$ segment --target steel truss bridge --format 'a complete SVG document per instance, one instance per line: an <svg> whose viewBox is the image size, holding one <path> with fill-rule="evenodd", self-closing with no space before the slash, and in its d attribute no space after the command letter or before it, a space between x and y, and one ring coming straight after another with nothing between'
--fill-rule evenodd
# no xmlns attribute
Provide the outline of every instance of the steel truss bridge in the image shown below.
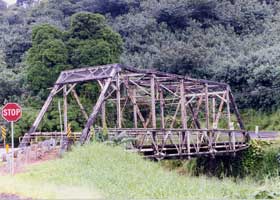
<svg viewBox="0 0 280 200"><path fill-rule="evenodd" d="M84 128L81 133L76 134L81 144L87 143L91 136L90 132L93 126L106 127L111 138L121 135L134 139L133 149L150 158L165 159L172 158L181 159L204 155L234 154L239 151L246 149L250 137L246 131L229 85L222 83L207 80L195 79L186 76L182 76L150 70L138 69L117 64L75 69L61 72L61 73L31 128L21 140L20 147L24 147L29 144L32 138L39 136L61 136L61 132L53 133L46 133L36 132L45 114L48 110L55 96L63 96L64 101L63 110L64 137L66 137L68 122L68 99L71 93L86 121ZM93 82L99 85L99 96L93 104L92 112L88 115L75 89L78 85ZM109 119L107 114L113 110L108 110L109 104L114 106L114 119ZM107 127L109 123L112 127Z"/></svg>

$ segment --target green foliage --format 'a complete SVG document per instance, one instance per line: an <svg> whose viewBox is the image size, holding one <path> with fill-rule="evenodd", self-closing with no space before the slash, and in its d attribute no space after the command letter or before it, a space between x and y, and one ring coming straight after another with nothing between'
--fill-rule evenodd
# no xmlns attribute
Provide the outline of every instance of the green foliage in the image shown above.
<svg viewBox="0 0 280 200"><path fill-rule="evenodd" d="M0 79L0 86L1 90L0 97L0 103L4 103L4 102L9 100L12 99L13 96L20 96L22 92L22 90L20 86L21 80L22 82L21 77L20 77L12 70L7 68L7 64L6 64L4 55L3 50L2 52L0 48L0 72L1 70Z"/></svg>
<svg viewBox="0 0 280 200"><path fill-rule="evenodd" d="M279 197L280 197L280 194L279 193L271 192L266 190L262 190L264 191L261 191L255 194L255 199L275 199Z"/></svg>
<svg viewBox="0 0 280 200"><path fill-rule="evenodd" d="M122 51L122 41L119 35L106 25L104 16L98 14L94 15L89 13L77 13L72 17L71 24L71 28L68 37L71 37L67 43L71 50L71 54L70 58L73 66L88 65L95 66L93 65L113 63L119 62L119 57Z"/></svg>
<svg viewBox="0 0 280 200"><path fill-rule="evenodd" d="M121 51L122 42L120 36L114 32L106 25L104 16L98 14L84 13L77 13L72 17L70 30L63 33L62 31L50 25L45 24L34 27L32 33L32 42L33 46L29 49L26 60L28 65L27 74L27 82L34 94L42 93L44 98L46 94L46 89L52 86L61 71L67 69L76 68L80 66L87 65L94 66L94 65L118 62Z"/></svg>
<svg viewBox="0 0 280 200"><path fill-rule="evenodd" d="M77 1L67 0L56 0L42 1L26 0L18 1L17 5L4 10L0 15L0 46L5 55L5 60L9 68L21 69L27 50L31 47L31 40L39 42L49 39L58 39L64 42L68 50L68 69L82 65L92 65L118 61L121 53L121 63L143 68L156 68L163 71L226 82L230 84L238 102L239 107L267 110L272 110L280 104L278 90L280 86L279 59L279 38L278 34L280 25L278 20L280 13L280 1L246 0L223 1L203 0L163 0L159 1L151 0L142 1L136 0L81 0ZM38 29L40 33L31 32L31 28L44 24L50 24L59 28ZM120 33L124 40L124 48L122 53L120 46L121 42L120 37L105 24L110 24L116 32ZM34 38L35 33L40 39ZM99 14L106 15L106 19ZM94 15L90 13L101 13Z"/></svg>
<svg viewBox="0 0 280 200"><path fill-rule="evenodd" d="M242 111L242 117L245 123L247 131L248 130L254 131L256 126L259 126L259 130L274 131L279 131L280 129L280 114L279 110L276 110L272 112L269 112L257 111L250 109L252 110L246 110Z"/></svg>
<svg viewBox="0 0 280 200"><path fill-rule="evenodd" d="M88 191L98 191L105 198L110 198L121 199L125 198L134 199L167 199L171 198L182 199L196 198L197 199L211 199L215 198L224 199L239 199L237 198L247 199L254 198L254 196L264 190L270 191L272 193L279 193L279 179L268 180L262 183L259 183L249 179L241 180L235 182L229 179L220 180L203 176L199 177L184 176L180 176L175 172L169 172L161 167L158 163L151 162L147 160L143 160L139 155L125 152L119 147L113 147L98 143L95 143L82 147L75 148L62 159L55 160L41 165L32 167L30 171L16 176L16 184L17 192L21 194L34 194L32 191L24 190L26 185L31 185L32 190L36 189L36 193L42 195L42 191L45 191L43 186L47 183L46 187L61 185L66 186L65 190L68 186L83 188L84 194ZM43 197L56 194L51 187ZM10 190L3 186L0 191L10 191L14 188L10 186ZM23 183L21 187L17 185ZM53 195L52 199L57 198Z"/></svg>
<svg viewBox="0 0 280 200"><path fill-rule="evenodd" d="M200 157L191 162L187 161L185 162L181 162L174 168L178 171L184 174L188 174L200 176L201 174L205 174L209 176L214 176L220 178L230 177L241 178L250 177L257 181L263 181L268 178L279 177L280 175L280 161L279 163L280 148L279 141L273 143L265 141L255 140L250 140L249 148L245 151L237 153L236 156L216 156L215 158L205 157Z"/></svg>
<svg viewBox="0 0 280 200"><path fill-rule="evenodd" d="M268 177L272 177L279 176L280 174L280 164L277 159L277 155L278 155L280 151L280 147L279 146L275 148L271 148L271 143L269 142L257 140L251 140L249 145L250 145L248 150L242 155L242 166L245 174L248 174L257 179L262 179Z"/></svg>
<svg viewBox="0 0 280 200"><path fill-rule="evenodd" d="M109 141L105 141L104 144L115 146L123 146L123 148L133 148L133 145L131 145L137 141L137 139L132 137L128 137L126 133L124 132L123 132L116 136L113 136ZM106 135L108 140L108 133L107 134L105 133L109 131L106 129L108 128L103 128L103 134L105 137Z"/></svg>
<svg viewBox="0 0 280 200"><path fill-rule="evenodd" d="M27 62L28 67L27 74L27 79L28 83L34 94L38 94L41 91L46 91L47 88L52 86L61 71L71 67L68 64L68 51L65 45L62 40L56 39L51 40L51 39L44 40L41 42L35 38L38 36L34 36L35 42L32 48L28 51ZM41 31L38 31L39 28L36 29L36 31L40 32L45 30L47 26L43 26Z"/></svg>
<svg viewBox="0 0 280 200"><path fill-rule="evenodd" d="M19 145L19 140L18 140L20 136L22 136L26 133L27 133L30 127L30 125L34 122L37 112L37 110L30 108L28 108L23 110L22 117L16 124L15 122L15 141L16 147L18 143Z"/></svg>
<svg viewBox="0 0 280 200"><path fill-rule="evenodd" d="M94 37L99 35L99 32L103 32L101 31L106 27L105 22L105 17L99 14L96 14L94 15L90 13L78 13L72 16L71 24L71 28L70 33L73 38L77 38L85 40L94 38Z"/></svg>
<svg viewBox="0 0 280 200"><path fill-rule="evenodd" d="M33 46L36 46L41 44L42 42L56 40L61 40L62 38L62 32L55 27L52 26L48 24L41 24L43 25L38 26L40 25L35 26L32 30L32 40Z"/></svg>

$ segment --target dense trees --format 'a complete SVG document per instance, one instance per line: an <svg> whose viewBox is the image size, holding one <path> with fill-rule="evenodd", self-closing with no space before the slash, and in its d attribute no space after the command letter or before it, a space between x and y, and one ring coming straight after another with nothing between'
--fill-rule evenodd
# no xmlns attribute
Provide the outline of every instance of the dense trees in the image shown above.
<svg viewBox="0 0 280 200"><path fill-rule="evenodd" d="M29 83L33 88L33 92L38 92L41 87L45 87L55 80L53 75L51 79L46 79L43 75L44 71L36 67L42 64L50 71L45 73L52 73L57 74L60 69L77 67L81 65L92 65L118 61L118 57L121 52L119 47L121 43L119 36L108 28L105 24L105 18L99 15L92 17L89 13L99 13L105 15L108 23L112 26L114 30L120 33L124 40L124 46L120 61L126 64L143 68L155 68L165 71L226 82L230 84L236 94L239 105L245 108L250 107L269 110L280 105L279 91L280 87L279 78L279 53L280 8L280 1L246 0L138 0L56 0L42 1L18 0L17 6L10 7L0 14L0 47L4 55L4 59L7 67L15 69L20 80L24 77L24 73L20 73L25 59L29 69ZM36 74L41 74L44 80L30 80ZM26 56L26 52L31 46L31 39L33 44L28 54L38 53L34 56ZM82 11L90 12L84 15L77 14L71 19L72 15ZM32 35L31 27L35 27ZM36 26L49 23L50 25ZM43 81L47 85L40 85ZM89 27L84 29L80 27Z"/></svg>
<svg viewBox="0 0 280 200"><path fill-rule="evenodd" d="M106 25L104 16L98 14L84 13L78 13L72 16L70 29L64 32L48 24L39 25L34 27L32 33L32 48L29 49L27 56L27 80L33 93L37 95L41 92L44 97L46 94L46 89L52 86L61 71L67 69L76 68L85 65L93 66L99 64L118 63L122 48L122 41L120 35L114 32Z"/></svg>

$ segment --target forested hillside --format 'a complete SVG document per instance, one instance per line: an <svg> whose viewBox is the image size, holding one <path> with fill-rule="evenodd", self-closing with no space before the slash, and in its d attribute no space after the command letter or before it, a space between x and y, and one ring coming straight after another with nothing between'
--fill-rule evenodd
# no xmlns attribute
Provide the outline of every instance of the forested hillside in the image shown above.
<svg viewBox="0 0 280 200"><path fill-rule="evenodd" d="M0 66L1 70L0 81L0 102L3 103L7 99L15 99L26 103L28 99L35 96L38 101L42 101L45 97L46 87L50 87L60 69L71 68L77 68L83 65L102 64L119 61L125 64L141 68L153 68L174 73L226 82L230 84L237 99L239 107L246 108L260 109L270 111L280 106L280 36L280 3L276 0L119 0L18 0L17 5L7 7L4 2L0 0ZM117 44L114 48L109 45L115 43L108 39L108 44L98 43L95 37L91 43L86 42L89 38L78 37L79 41L72 40L75 38L71 21L74 14L82 12L97 13L105 16L107 27L104 34L112 28L116 33L112 35L119 33L122 39L117 39ZM46 43L39 47L34 36L34 30L41 24L50 24L45 26L48 30L52 29L61 35L53 38L52 44ZM93 45L101 45L104 52L110 59L93 62L82 55L88 54L98 59L98 52L71 51L71 49L84 49ZM66 57L55 57L48 66L44 63L35 63L41 58L39 54L43 55L62 51L62 46L67 53ZM36 71L50 70L52 79L44 80L36 75ZM49 51L38 53L38 48L49 49ZM34 87L38 82L38 78L45 83ZM106 53L104 45L108 47ZM103 35L102 40L106 40Z"/></svg>

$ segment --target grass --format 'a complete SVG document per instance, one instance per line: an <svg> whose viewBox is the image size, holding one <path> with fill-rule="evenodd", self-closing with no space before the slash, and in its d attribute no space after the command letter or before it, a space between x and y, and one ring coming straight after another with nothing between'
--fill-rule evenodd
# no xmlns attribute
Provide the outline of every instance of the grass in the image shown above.
<svg viewBox="0 0 280 200"><path fill-rule="evenodd" d="M280 129L280 110L276 110L272 112L267 112L252 110L243 110L242 113L241 111L243 120L245 123L247 131L248 130L254 131L255 130L255 126L259 126L260 131L261 130L274 131L279 131Z"/></svg>
<svg viewBox="0 0 280 200"><path fill-rule="evenodd" d="M256 183L249 179L240 180L236 182L230 179L226 179L220 180L203 176L199 177L183 176L179 176L176 172L166 171L160 164L144 160L138 155L130 153L124 152L122 148L106 146L98 143L94 143L85 147L77 147L71 152L66 154L64 158L31 167L27 173L17 175L13 178L6 176L0 178L0 192L16 193L24 196L28 196L36 198L53 198L59 199L76 198L72 195L75 194L80 198L95 198L134 199L190 199L252 198L258 193L264 191L280 194L280 179L278 178L265 180L261 183Z"/></svg>

